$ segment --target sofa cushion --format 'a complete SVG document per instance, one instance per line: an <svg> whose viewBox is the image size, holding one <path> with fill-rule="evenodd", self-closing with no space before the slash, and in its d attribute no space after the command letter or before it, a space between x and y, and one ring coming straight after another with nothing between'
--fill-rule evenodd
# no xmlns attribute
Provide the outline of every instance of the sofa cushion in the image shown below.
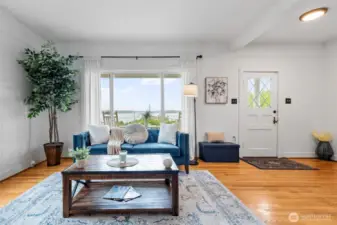
<svg viewBox="0 0 337 225"><path fill-rule="evenodd" d="M93 155L106 155L107 153L107 144L96 144L98 145L93 145L88 147L90 150L90 154Z"/></svg>
<svg viewBox="0 0 337 225"><path fill-rule="evenodd" d="M136 144L145 143L145 142L148 138L148 131L143 124L128 124L124 129L124 138L127 143L132 144Z"/></svg>
<svg viewBox="0 0 337 225"><path fill-rule="evenodd" d="M90 136L90 143L93 145L107 143L109 139L110 133L109 135L110 128L109 130L109 126L105 125L88 125L89 132Z"/></svg>
<svg viewBox="0 0 337 225"><path fill-rule="evenodd" d="M134 145L127 143L125 143L121 145L121 149L124 150L128 151L134 147Z"/></svg>
<svg viewBox="0 0 337 225"><path fill-rule="evenodd" d="M148 129L148 138L145 143L157 143L158 141L159 129Z"/></svg>
<svg viewBox="0 0 337 225"><path fill-rule="evenodd" d="M160 125L160 129L158 139L158 143L166 143L176 145L176 141L177 125L175 124L171 124L161 123Z"/></svg>
<svg viewBox="0 0 337 225"><path fill-rule="evenodd" d="M171 144L161 143L143 143L145 144L140 144L134 145L132 149L128 150L128 153L133 154L142 154L161 153L168 153L172 155L170 156L180 156L180 152L179 147L176 146Z"/></svg>

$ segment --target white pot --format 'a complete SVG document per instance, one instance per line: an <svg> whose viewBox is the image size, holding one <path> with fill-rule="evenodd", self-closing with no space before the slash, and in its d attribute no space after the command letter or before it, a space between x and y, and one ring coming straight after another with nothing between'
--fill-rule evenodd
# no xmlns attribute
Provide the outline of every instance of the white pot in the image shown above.
<svg viewBox="0 0 337 225"><path fill-rule="evenodd" d="M87 159L82 159L84 160L76 160L76 167L79 168L84 168L87 164Z"/></svg>

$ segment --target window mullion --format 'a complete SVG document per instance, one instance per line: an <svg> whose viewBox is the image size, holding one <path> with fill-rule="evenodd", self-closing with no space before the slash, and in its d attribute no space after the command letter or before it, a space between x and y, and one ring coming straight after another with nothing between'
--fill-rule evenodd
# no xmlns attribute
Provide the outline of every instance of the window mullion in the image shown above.
<svg viewBox="0 0 337 225"><path fill-rule="evenodd" d="M109 77L109 83L110 105L110 109L111 121L109 125L110 126L118 126L115 124L114 113L114 80L115 74L110 74Z"/></svg>
<svg viewBox="0 0 337 225"><path fill-rule="evenodd" d="M161 90L160 88L161 92L161 108L160 121L163 122L164 122L165 118L165 105L164 98L165 100L164 91L164 73L162 73L164 72L160 73L160 80Z"/></svg>

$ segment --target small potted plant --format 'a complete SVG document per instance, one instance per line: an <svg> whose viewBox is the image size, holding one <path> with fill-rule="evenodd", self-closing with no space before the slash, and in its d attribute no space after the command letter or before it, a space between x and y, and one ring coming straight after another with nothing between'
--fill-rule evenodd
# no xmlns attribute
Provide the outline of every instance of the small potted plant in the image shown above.
<svg viewBox="0 0 337 225"><path fill-rule="evenodd" d="M73 157L76 161L76 167L79 168L84 168L86 166L88 157L90 153L90 149L88 148L82 147L84 148L76 148L76 149L71 151L72 158Z"/></svg>

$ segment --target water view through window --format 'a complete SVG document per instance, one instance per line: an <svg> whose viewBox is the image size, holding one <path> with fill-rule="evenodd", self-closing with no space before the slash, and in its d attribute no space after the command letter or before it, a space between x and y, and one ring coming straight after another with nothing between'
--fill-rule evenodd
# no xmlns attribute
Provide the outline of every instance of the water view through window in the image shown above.
<svg viewBox="0 0 337 225"><path fill-rule="evenodd" d="M161 79L160 75L147 75L126 74L112 76L106 75L102 75L101 80L101 107L102 113L101 118L101 122L105 124L123 127L129 124L138 123L151 127L159 127L161 121L168 123L176 123L180 127L181 114L182 84L180 76L176 74L170 75L164 75L162 79ZM110 93L110 85L113 84L113 94ZM113 95L113 107L110 106L110 100ZM114 114L112 117L110 114L111 108L113 108ZM111 78L114 82L109 82ZM163 85L161 85L162 80L163 80ZM163 92L161 89L163 86Z"/></svg>

